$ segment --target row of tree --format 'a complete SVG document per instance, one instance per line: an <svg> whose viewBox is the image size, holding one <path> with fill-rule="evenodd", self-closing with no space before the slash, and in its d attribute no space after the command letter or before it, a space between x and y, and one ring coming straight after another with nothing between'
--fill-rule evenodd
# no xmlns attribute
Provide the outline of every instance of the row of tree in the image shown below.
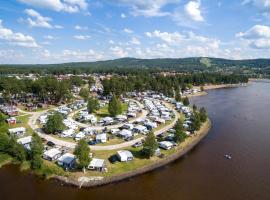
<svg viewBox="0 0 270 200"><path fill-rule="evenodd" d="M104 88L104 94L107 95L111 94L120 95L126 92L151 90L155 91L160 92L168 96L173 97L174 95L174 91L179 90L179 87L183 91L189 88L193 85L216 84L230 84L247 82L248 78L245 76L233 74L226 75L228 74L212 73L195 73L193 74L177 74L173 76L168 76L149 74L145 74L122 76L114 76L109 79L105 79L101 82Z"/></svg>

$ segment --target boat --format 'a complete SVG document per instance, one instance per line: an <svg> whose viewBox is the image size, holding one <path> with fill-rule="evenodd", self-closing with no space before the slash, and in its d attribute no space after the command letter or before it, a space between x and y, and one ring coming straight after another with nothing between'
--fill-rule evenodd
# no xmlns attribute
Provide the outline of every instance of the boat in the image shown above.
<svg viewBox="0 0 270 200"><path fill-rule="evenodd" d="M228 159L232 159L233 158L229 155L227 154L223 156Z"/></svg>

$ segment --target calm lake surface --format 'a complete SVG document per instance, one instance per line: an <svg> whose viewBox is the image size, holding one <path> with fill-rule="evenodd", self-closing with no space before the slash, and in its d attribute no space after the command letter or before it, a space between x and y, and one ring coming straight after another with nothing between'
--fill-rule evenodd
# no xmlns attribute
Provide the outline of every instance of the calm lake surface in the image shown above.
<svg viewBox="0 0 270 200"><path fill-rule="evenodd" d="M210 91L208 96L196 97L191 101L198 105L206 107L213 124L212 128L208 136L193 150L183 158L167 166L149 173L133 178L130 180L97 188L87 189L79 189L71 187L62 187L57 181L43 181L27 173L21 173L15 166L9 166L5 167L0 170L0 199L6 200L7 199L25 200L34 199L42 200L59 199L82 199L139 200L176 200L180 199L185 200L270 200L270 82L266 83L259 82L247 87L243 87L228 89L223 89ZM223 157L224 153L232 155L232 160L228 160Z"/></svg>

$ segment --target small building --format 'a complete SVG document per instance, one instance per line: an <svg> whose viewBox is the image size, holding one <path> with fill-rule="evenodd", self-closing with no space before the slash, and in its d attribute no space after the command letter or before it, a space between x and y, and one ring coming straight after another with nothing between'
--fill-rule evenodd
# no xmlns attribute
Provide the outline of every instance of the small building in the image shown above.
<svg viewBox="0 0 270 200"><path fill-rule="evenodd" d="M65 154L58 158L57 161L58 165L59 165L66 169L69 169L74 167L76 162L76 156L70 153L65 153Z"/></svg>
<svg viewBox="0 0 270 200"><path fill-rule="evenodd" d="M107 137L106 133L104 133L96 135L96 141L99 143L106 143L107 141Z"/></svg>
<svg viewBox="0 0 270 200"><path fill-rule="evenodd" d="M58 159L61 155L61 151L57 148L53 148L49 150L48 150L43 153L43 158L46 160L53 161Z"/></svg>
<svg viewBox="0 0 270 200"><path fill-rule="evenodd" d="M161 141L163 142L159 142L159 147L163 149L168 150L172 148L173 147L173 143L172 143L168 141Z"/></svg>
<svg viewBox="0 0 270 200"><path fill-rule="evenodd" d="M12 134L16 136L21 136L25 134L26 133L26 129L23 127L18 127L16 128L12 128L8 130L10 134Z"/></svg>
<svg viewBox="0 0 270 200"><path fill-rule="evenodd" d="M18 143L23 145L25 149L30 150L31 148L30 149L30 144L32 140L32 136L26 136L28 137L24 137L17 140L17 144Z"/></svg>
<svg viewBox="0 0 270 200"><path fill-rule="evenodd" d="M17 121L15 117L11 117L6 120L9 125L14 125L18 122Z"/></svg>
<svg viewBox="0 0 270 200"><path fill-rule="evenodd" d="M92 170L101 171L105 171L106 165L105 166L105 161L106 160L102 159L93 158L90 163L88 167L88 169Z"/></svg>
<svg viewBox="0 0 270 200"><path fill-rule="evenodd" d="M118 150L116 155L121 162L123 162L132 161L134 158L131 152L127 150L120 150L119 152Z"/></svg>

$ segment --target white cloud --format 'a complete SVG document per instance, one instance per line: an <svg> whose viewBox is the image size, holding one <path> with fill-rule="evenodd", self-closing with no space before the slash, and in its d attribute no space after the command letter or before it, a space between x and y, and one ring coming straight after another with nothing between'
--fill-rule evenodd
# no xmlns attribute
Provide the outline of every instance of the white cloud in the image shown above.
<svg viewBox="0 0 270 200"><path fill-rule="evenodd" d="M43 37L45 38L43 39L54 40L56 39L56 37L50 35L47 35Z"/></svg>
<svg viewBox="0 0 270 200"><path fill-rule="evenodd" d="M158 30L153 31L155 32L147 32L145 33L147 37L152 38L158 38L168 43L173 43L178 42L182 40L184 36L177 32L171 33L166 32L162 32Z"/></svg>
<svg viewBox="0 0 270 200"><path fill-rule="evenodd" d="M114 44L116 43L112 40L109 40L109 44Z"/></svg>
<svg viewBox="0 0 270 200"><path fill-rule="evenodd" d="M169 14L169 12L163 11L163 8L167 5L172 4L176 4L180 1L178 0L110 0L113 4L118 3L118 4L130 7L132 15L137 16L155 17L168 16Z"/></svg>
<svg viewBox="0 0 270 200"><path fill-rule="evenodd" d="M30 35L25 35L21 33L15 33L10 29L3 27L2 22L2 20L0 20L0 39L4 40L9 42L9 44L17 46L26 47L30 47L34 48L39 46L38 45L33 37L29 36Z"/></svg>
<svg viewBox="0 0 270 200"><path fill-rule="evenodd" d="M129 34L133 33L133 30L126 28L123 30L125 33L129 33Z"/></svg>
<svg viewBox="0 0 270 200"><path fill-rule="evenodd" d="M270 27L268 26L260 25L256 25L254 26L245 32L241 32L237 34L236 33L236 37L240 38L248 42L249 46L253 48L260 49L270 49Z"/></svg>
<svg viewBox="0 0 270 200"><path fill-rule="evenodd" d="M200 22L205 20L204 19L202 15L201 14L200 8L201 4L200 0L196 0L198 1L191 1L186 4L184 8L185 11L188 16L194 21Z"/></svg>
<svg viewBox="0 0 270 200"><path fill-rule="evenodd" d="M125 51L125 50L118 46L114 46L116 47L111 47L110 49L114 57L115 55L117 58L126 57L128 56L128 52Z"/></svg>
<svg viewBox="0 0 270 200"><path fill-rule="evenodd" d="M36 11L32 9L27 9L24 11L29 17L26 19L22 21L24 21L31 27L36 27L49 28L53 28L53 27L50 23L51 20L52 22L52 19L48 17L44 17L39 13Z"/></svg>
<svg viewBox="0 0 270 200"><path fill-rule="evenodd" d="M48 9L53 10L58 12L62 11L63 12L73 13L78 12L81 10L86 10L88 6L86 0L17 0L17 1L25 4L31 6L35 7Z"/></svg>
<svg viewBox="0 0 270 200"><path fill-rule="evenodd" d="M77 30L88 30L88 27L86 26L82 26L76 25L74 28Z"/></svg>
<svg viewBox="0 0 270 200"><path fill-rule="evenodd" d="M126 18L126 15L123 13L121 13L120 17L122 18Z"/></svg>
<svg viewBox="0 0 270 200"><path fill-rule="evenodd" d="M91 38L91 36L87 35L75 35L74 38L80 40L86 40Z"/></svg>
<svg viewBox="0 0 270 200"><path fill-rule="evenodd" d="M130 41L130 43L136 45L140 45L142 43L135 37L133 37Z"/></svg>
<svg viewBox="0 0 270 200"><path fill-rule="evenodd" d="M55 25L54 28L59 29L63 29L63 26L59 25Z"/></svg>

